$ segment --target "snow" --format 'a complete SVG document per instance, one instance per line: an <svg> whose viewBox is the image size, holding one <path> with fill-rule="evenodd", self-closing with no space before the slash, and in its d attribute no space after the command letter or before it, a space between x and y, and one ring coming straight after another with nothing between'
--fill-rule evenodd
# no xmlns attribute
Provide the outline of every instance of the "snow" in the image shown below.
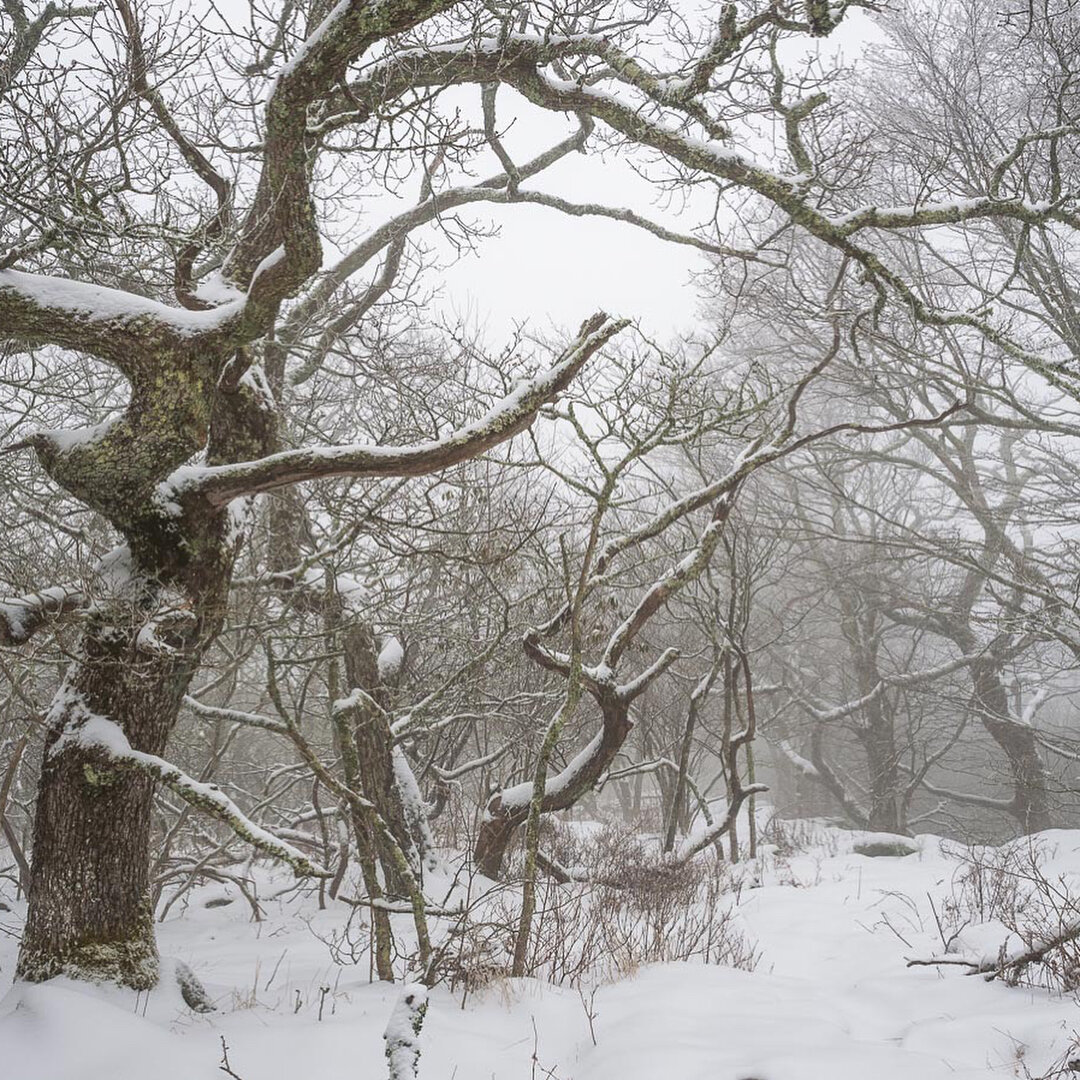
<svg viewBox="0 0 1080 1080"><path fill-rule="evenodd" d="M585 765L598 751L603 739L603 729L597 732L586 746L556 775L547 778L544 787L544 796L551 796L560 793L568 787L581 771ZM532 798L534 786L530 780L504 789L500 794L501 801L504 807L511 808L528 806Z"/></svg>
<svg viewBox="0 0 1080 1080"><path fill-rule="evenodd" d="M1025 706L1021 715L1016 721L1018 723L1028 727L1033 727L1035 718L1042 707L1049 699L1049 692L1046 688L1042 688L1036 692Z"/></svg>
<svg viewBox="0 0 1080 1080"><path fill-rule="evenodd" d="M261 275L285 258L285 249L281 245L262 260L255 270L246 293L216 278L197 294L205 300L221 299L220 305L204 310L191 310L171 306L126 291L65 278L13 270L0 270L0 293L11 292L39 306L64 311L93 323L107 322L125 326L147 321L161 325L182 337L190 337L216 330L243 311L248 296ZM62 449L101 437L99 427L70 432L60 431L46 432Z"/></svg>
<svg viewBox="0 0 1080 1080"><path fill-rule="evenodd" d="M243 307L244 299L236 299L213 309L197 311L176 308L125 291L52 276L9 270L0 270L0 293L7 291L13 292L41 306L59 309L81 317L92 323L111 322L123 325L148 319L163 324L181 336L188 336L216 329Z"/></svg>
<svg viewBox="0 0 1080 1080"><path fill-rule="evenodd" d="M78 589L72 586L53 586L25 596L0 599L0 616L7 624L16 640L26 633L25 616L29 614L45 610L59 611L68 598L79 593Z"/></svg>
<svg viewBox="0 0 1080 1080"><path fill-rule="evenodd" d="M238 499L229 504L227 515L227 530L224 542L227 547L235 550L244 542L254 522L252 499Z"/></svg>
<svg viewBox="0 0 1080 1080"><path fill-rule="evenodd" d="M14 598L0 601L0 616L8 627L13 640L20 641L26 636L26 625L24 621L24 617L28 611L32 609L33 604L18 598Z"/></svg>
<svg viewBox="0 0 1080 1080"><path fill-rule="evenodd" d="M276 406L274 395L262 364L254 363L249 365L239 380L239 383L254 391L265 409L272 411Z"/></svg>
<svg viewBox="0 0 1080 1080"><path fill-rule="evenodd" d="M974 215L995 207L1008 206L1020 213L1032 216L1045 215L1050 211L1050 204L1045 201L1026 201L1012 198L1000 199L988 196L968 197L958 196L954 198L908 205L880 206L866 206L840 214L831 216L827 219L832 226L851 231L862 226L891 225L933 219L946 223L951 219L960 220L966 215Z"/></svg>
<svg viewBox="0 0 1080 1080"><path fill-rule="evenodd" d="M143 625L136 636L135 643L138 650L146 653L163 656L175 653L175 649L167 640L160 636L159 631L163 624L163 620L150 620Z"/></svg>
<svg viewBox="0 0 1080 1080"><path fill-rule="evenodd" d="M134 571L134 565L130 549L126 543L115 547L99 560L95 570L103 585L110 595L124 595L138 583Z"/></svg>
<svg viewBox="0 0 1080 1080"><path fill-rule="evenodd" d="M410 459L418 459L469 443L475 439L499 430L522 415L522 410L535 408L539 398L550 391L569 370L580 364L583 351L608 338L626 325L626 321L609 318L587 334L573 341L557 363L532 379L523 380L507 395L499 400L478 419L448 432L434 440L401 446L362 443L284 451L253 461L212 466L196 465L180 466L158 486L157 497L163 508L178 507L179 498L185 491L202 489L218 481L245 480L255 473L263 476L280 467L345 464L348 469L361 470L392 458L400 468Z"/></svg>
<svg viewBox="0 0 1080 1080"><path fill-rule="evenodd" d="M253 272L249 289L249 293L261 276L282 261L286 256L286 250L284 245L280 245L262 259Z"/></svg>
<svg viewBox="0 0 1080 1080"><path fill-rule="evenodd" d="M964 976L959 969L906 968L905 960L941 949L930 899L940 909L958 866L934 836L917 838L917 853L905 859L867 858L850 852L866 835L816 826L814 847L783 860L773 851L745 870L745 885L736 898L738 919L762 956L754 972L701 964L656 963L595 987L550 986L533 979L502 980L463 999L443 985L433 988L419 1041L419 1080L530 1080L541 1075L568 1080L984 1080L1043 1074L1068 1048L1078 1007L1071 997ZM42 986L13 986L0 1003L0 1035L4 1076L67 1080L146 1080L149 1061L155 1080L209 1080L217 1076L224 1037L232 1068L246 1080L352 1080L387 1076L384 1035L400 1007L403 986L369 983L368 959L334 966L322 941L345 921L344 904L320 912L312 895L268 899L286 880L257 865L253 870L267 918L255 924L245 902L206 908L223 890L219 883L194 890L159 927L162 954L189 963L217 1004L217 1012L199 1017L183 1007L171 977L150 995L55 980ZM14 911L0 915L0 978L10 979L24 904L4 895ZM1080 867L1080 831L1046 834L1055 867ZM993 949L994 927L964 932L983 949ZM393 916L398 931L407 933L408 916ZM433 897L450 880L428 882Z"/></svg>
<svg viewBox="0 0 1080 1080"><path fill-rule="evenodd" d="M366 704L370 700L370 696L367 692L360 688L355 688L346 696L336 700L332 704L332 711L334 714L350 711Z"/></svg>
<svg viewBox="0 0 1080 1080"><path fill-rule="evenodd" d="M122 728L109 718L90 711L82 695L66 682L54 697L47 719L49 726L64 720L64 730L49 751L50 757L57 758L73 746L102 750L117 762L125 761L141 767L189 801L215 807L220 817L232 823L252 843L280 857L322 873L303 852L263 828L247 817L217 785L195 780L164 758L133 749Z"/></svg>
<svg viewBox="0 0 1080 1080"><path fill-rule="evenodd" d="M348 573L338 573L336 579L336 585L339 596L348 610L359 613L364 612L370 596L370 591L368 587L360 578Z"/></svg>
<svg viewBox="0 0 1080 1080"><path fill-rule="evenodd" d="M414 773L403 750L400 745L394 745L391 752L395 783L399 793L411 834L418 838L420 849L418 853L428 870L434 869L437 864L434 853L435 845L429 822L431 809L424 800Z"/></svg>
<svg viewBox="0 0 1080 1080"><path fill-rule="evenodd" d="M349 8L353 0L339 0L327 15L299 46L293 57L279 68L276 74L275 84L290 75L303 60L320 39L327 33L330 28Z"/></svg>
<svg viewBox="0 0 1080 1080"><path fill-rule="evenodd" d="M194 289L193 294L197 299L215 306L244 299L244 293L232 283L226 280L220 271L215 271L210 274Z"/></svg>
<svg viewBox="0 0 1080 1080"><path fill-rule="evenodd" d="M421 984L408 984L402 990L384 1033L390 1080L411 1080L418 1075L418 1067L420 1052L419 1034L429 1001L428 989Z"/></svg>
<svg viewBox="0 0 1080 1080"><path fill-rule="evenodd" d="M929 214L972 211L993 201L984 197L971 198L957 197L952 199L925 202L917 205L865 206L846 212L828 217L829 224L838 227L844 227L863 218L874 219L911 217L918 214Z"/></svg>
<svg viewBox="0 0 1080 1080"><path fill-rule="evenodd" d="M386 682L395 678L400 673L404 659L404 649L399 639L391 634L382 647L377 658L378 675L381 681Z"/></svg>
<svg viewBox="0 0 1080 1080"><path fill-rule="evenodd" d="M43 429L36 432L36 436L47 439L58 453L65 453L77 446L90 445L97 442L106 435L109 430L120 417L121 413L115 413L104 421L95 425L79 428Z"/></svg>
<svg viewBox="0 0 1080 1080"><path fill-rule="evenodd" d="M649 117L648 126L664 137L680 143L703 157L711 159L715 168L724 171L732 166L747 170L789 188L804 182L807 178L804 173L782 174L776 172L746 151L732 149L714 140L701 139L689 135L679 126L662 118ZM629 106L614 94L593 86L583 85L558 78L545 72L543 76L546 83L555 91L567 94L580 94L604 104L625 110Z"/></svg>
<svg viewBox="0 0 1080 1080"><path fill-rule="evenodd" d="M818 770L810 761L798 753L787 739L780 739L777 744L778 748L792 765L805 775L813 777L818 776Z"/></svg>

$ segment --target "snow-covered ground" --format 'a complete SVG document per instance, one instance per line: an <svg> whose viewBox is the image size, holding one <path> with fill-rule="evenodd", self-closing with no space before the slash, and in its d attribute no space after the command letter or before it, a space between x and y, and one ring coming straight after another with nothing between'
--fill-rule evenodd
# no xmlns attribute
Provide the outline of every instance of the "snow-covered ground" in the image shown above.
<svg viewBox="0 0 1080 1080"><path fill-rule="evenodd" d="M422 1035L421 1080L950 1080L1041 1075L1068 1050L1080 1025L1080 1004L1072 997L965 976L960 968L907 968L904 959L943 951L931 900L940 915L958 867L934 837L920 837L914 856L872 858L850 852L859 833L822 832L820 846L781 862L767 857L739 896L738 919L762 956L754 972L688 963L651 965L595 988L552 987L533 980L498 980L465 1000L441 986L433 991ZM0 1077L23 1080L200 1080L218 1077L224 1038L233 1072L244 1080L378 1080L386 1075L382 1036L400 989L369 982L368 965L336 966L322 940L346 917L343 904L319 912L310 897L266 904L266 920L255 924L244 901L206 908L223 891L218 885L192 893L186 911L174 910L159 929L162 955L189 962L216 1000L218 1011L201 1017L185 1008L171 978L151 996L62 982L9 988L21 909L0 913L0 975L6 995L0 1003ZM1056 832L1045 837L1057 871L1080 868L1080 832Z"/></svg>

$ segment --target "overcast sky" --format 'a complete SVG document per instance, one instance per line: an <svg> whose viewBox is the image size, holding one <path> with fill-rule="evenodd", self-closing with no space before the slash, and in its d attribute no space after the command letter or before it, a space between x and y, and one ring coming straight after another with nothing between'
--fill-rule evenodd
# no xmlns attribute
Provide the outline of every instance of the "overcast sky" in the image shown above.
<svg viewBox="0 0 1080 1080"><path fill-rule="evenodd" d="M488 335L498 341L517 320L527 319L538 328L550 324L575 326L597 309L642 320L652 333L665 336L693 322L699 299L689 284L691 272L705 266L703 254L697 249L665 242L626 224L598 219L571 218L549 209L531 206L494 207L486 216L500 225L500 235L484 241L478 255L464 257L445 279L442 301L452 309L472 312L487 324ZM623 163L576 156L542 177L534 186L580 201L607 200L610 205L631 207L676 228L690 224L649 205L654 192Z"/></svg>

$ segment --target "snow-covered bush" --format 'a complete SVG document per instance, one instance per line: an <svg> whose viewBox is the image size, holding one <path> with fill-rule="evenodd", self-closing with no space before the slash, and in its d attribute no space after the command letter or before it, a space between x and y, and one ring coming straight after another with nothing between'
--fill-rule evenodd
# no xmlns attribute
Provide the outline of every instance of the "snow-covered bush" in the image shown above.
<svg viewBox="0 0 1080 1080"><path fill-rule="evenodd" d="M838 854L841 845L835 829L819 819L809 818L784 818L773 812L762 822L759 839L759 850L782 859L813 851L817 853Z"/></svg>
<svg viewBox="0 0 1080 1080"><path fill-rule="evenodd" d="M714 852L678 865L663 860L655 842L625 826L607 825L591 831L556 826L545 830L546 856L561 873L544 877L539 884L527 966L527 973L559 985L609 980L652 962L693 961L753 970L758 958L754 945L745 936L734 911L742 885ZM476 987L506 974L521 901L516 888L501 888L488 893L457 931L457 953L445 966L450 983Z"/></svg>
<svg viewBox="0 0 1080 1080"><path fill-rule="evenodd" d="M1014 985L1023 983L1060 991L1080 990L1080 878L1075 869L1074 844L1065 842L1072 834L1049 832L1024 838L998 847L944 847L960 864L954 878L952 892L938 918L945 952L988 978L1001 977Z"/></svg>

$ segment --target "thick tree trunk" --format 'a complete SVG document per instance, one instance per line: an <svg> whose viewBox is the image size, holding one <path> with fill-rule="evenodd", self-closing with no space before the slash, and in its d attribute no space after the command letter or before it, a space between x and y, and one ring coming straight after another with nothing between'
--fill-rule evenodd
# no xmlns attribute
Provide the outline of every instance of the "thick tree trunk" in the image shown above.
<svg viewBox="0 0 1080 1080"><path fill-rule="evenodd" d="M901 818L901 808L903 804L903 792L892 719L884 716L879 701L874 703L869 725L860 737L866 754L869 777L869 828L873 831L897 833L905 831L905 826Z"/></svg>
<svg viewBox="0 0 1080 1080"><path fill-rule="evenodd" d="M82 446L87 462L73 452L59 460L56 476L89 504L107 511L109 494L121 472L132 492L110 518L128 541L100 566L78 660L73 664L50 709L35 817L28 913L17 968L19 978L40 982L59 974L95 981L110 981L140 989L156 984L158 967L148 883L153 778L135 768L120 766L106 745L82 744L80 730L96 722L141 753L163 756L183 698L205 652L222 625L237 543L228 513L201 503L183 509L158 498L157 482L198 446L182 441L167 454L152 445L143 457L115 464L93 443ZM207 460L213 465L219 452L248 456L263 445L269 417L250 390L241 386L220 393ZM167 422L135 410L133 423ZM162 407L170 423L176 416Z"/></svg>
<svg viewBox="0 0 1080 1080"><path fill-rule="evenodd" d="M1054 826L1045 767L1041 757L1034 729L1017 721L1012 714L1007 690L1002 679L1002 662L992 646L986 656L971 665L972 693L971 704L982 726L1005 754L1009 767L1013 796L1007 808L1025 834L1044 830ZM964 653L975 653L979 648L979 641L969 624L958 617L947 624L949 635Z"/></svg>
<svg viewBox="0 0 1080 1080"><path fill-rule="evenodd" d="M879 609L867 600L870 591L856 579L854 591L850 582L838 585L838 594L842 612L841 629L848 646L859 695L868 699L862 710L862 722L855 732L866 757L869 801L866 825L870 830L895 833L903 831L902 810L904 803L904 791L897 752L894 720L888 701L880 693L872 697L881 684L882 676L878 666L881 618Z"/></svg>
<svg viewBox="0 0 1080 1080"><path fill-rule="evenodd" d="M16 971L19 978L39 982L61 974L83 979L112 981L141 990L156 984L158 967L148 882L151 809L154 780L143 772L118 767L105 750L82 746L70 736L88 716L104 716L119 726L134 749L161 756L195 665L192 656L149 657L139 654L129 641L118 650L89 632L83 653L55 700L50 714L35 819L28 917Z"/></svg>
<svg viewBox="0 0 1080 1080"><path fill-rule="evenodd" d="M137 770L171 777L170 766L160 760L190 680L222 623L242 524L229 513L234 500L311 479L343 475L415 475L436 471L494 446L530 425L538 407L568 385L589 356L624 325L600 314L583 325L580 341L526 394L516 392L501 411L459 437L387 457L362 451L357 459L313 454L298 463L275 458L277 407L246 345L271 331L278 306L316 272L321 258L308 189L303 110L330 88L341 64L320 58L325 71L280 82L268 128L269 165L227 272L231 281L249 286L239 318L191 335L150 314L108 315L94 354L115 364L132 385L128 408L91 437L63 438L44 430L28 441L49 477L101 516L125 539L133 572L123 576L103 567L104 595L88 594L85 616L91 620L82 656L53 705L45 765L40 779L28 923L18 966L21 977L39 981L60 973L142 987L155 983L157 968L147 887L152 781ZM60 321L60 346L78 339L65 307L51 309L26 299L33 312ZM409 17L385 22L352 55L396 28L407 29L434 10L409 8ZM430 952L419 889L410 888L422 954ZM79 309L78 334L88 333L97 321ZM210 475L216 466L263 462L255 466ZM196 454L208 472L183 470ZM394 871L408 879L409 865L402 855Z"/></svg>

